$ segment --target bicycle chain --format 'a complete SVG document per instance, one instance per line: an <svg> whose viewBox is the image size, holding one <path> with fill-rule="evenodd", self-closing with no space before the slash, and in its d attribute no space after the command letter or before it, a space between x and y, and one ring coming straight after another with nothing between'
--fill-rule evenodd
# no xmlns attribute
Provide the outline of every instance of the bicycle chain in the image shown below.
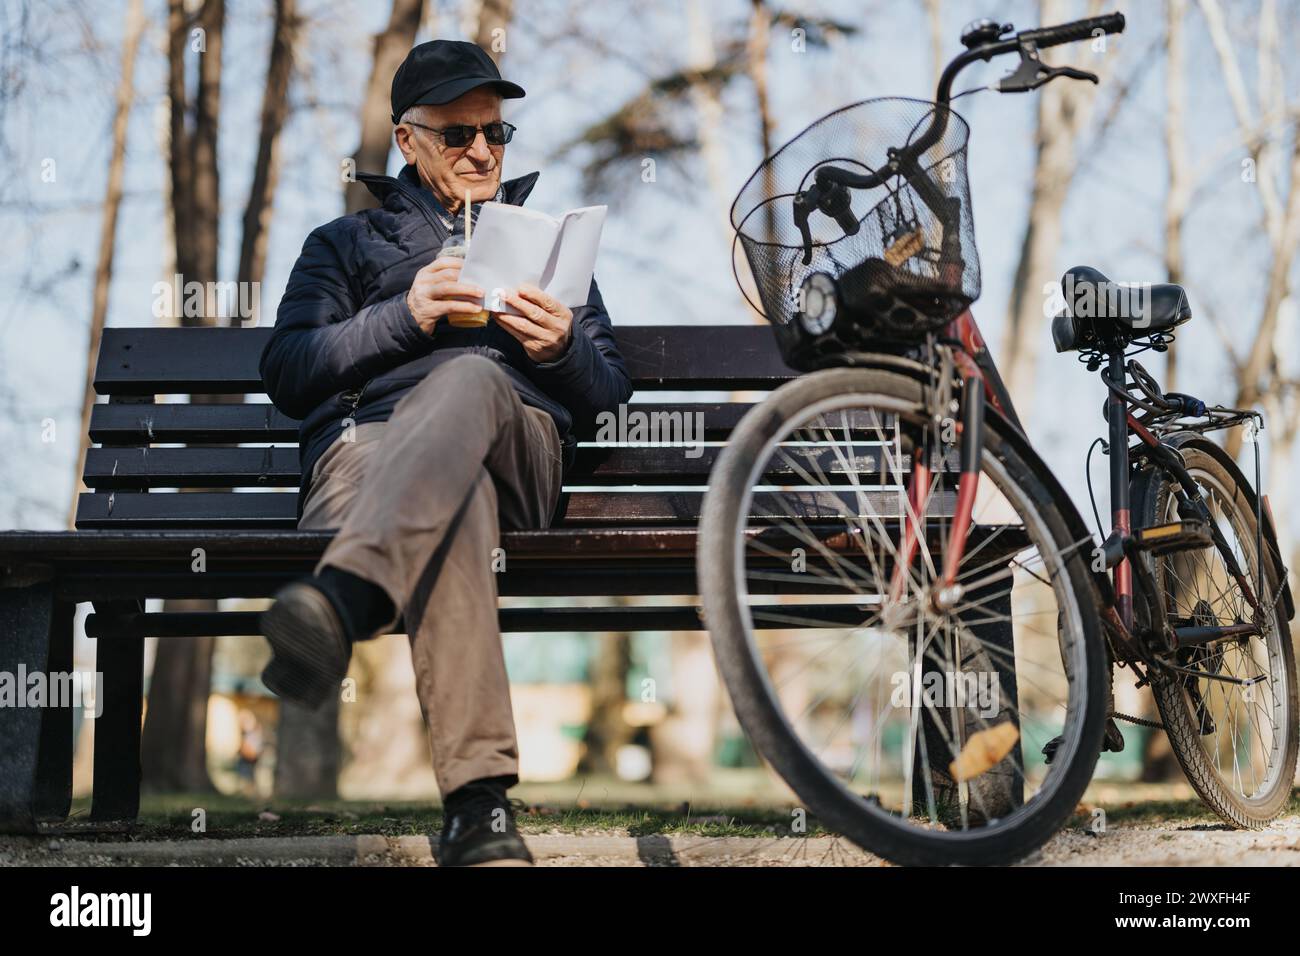
<svg viewBox="0 0 1300 956"><path fill-rule="evenodd" d="M1167 729L1160 722L1141 718L1117 712L1111 712L1108 717L1122 720L1153 729L1162 730Z"/></svg>

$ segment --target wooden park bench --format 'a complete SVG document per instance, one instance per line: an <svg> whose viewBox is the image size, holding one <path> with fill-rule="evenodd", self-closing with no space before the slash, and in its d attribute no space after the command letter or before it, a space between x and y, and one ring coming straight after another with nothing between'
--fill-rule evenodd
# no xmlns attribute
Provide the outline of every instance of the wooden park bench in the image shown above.
<svg viewBox="0 0 1300 956"><path fill-rule="evenodd" d="M96 670L103 678L96 721L91 821L114 824L136 819L139 804L144 639L259 634L257 612L145 612L146 598L269 598L285 583L312 570L333 532L295 530L299 476L296 423L266 402L257 366L270 328L113 328L103 334L93 386L108 402L94 405L83 481L74 532L0 531L0 673L72 672L74 609L79 601L93 604L84 629L96 642ZM500 610L503 632L700 630L695 568L696 528L707 479L718 452L750 404L718 400L720 393L770 390L793 378L766 326L618 326L618 340L640 399L630 410L702 415L704 448L583 443L565 483L564 520L548 530L502 532L507 568L497 579L501 595L572 599ZM71 800L74 707L0 707L0 830L29 831L67 819ZM591 606L592 596L659 596L659 603ZM161 396L227 396L225 403L159 402ZM771 584L763 590L817 593L815 576L806 584ZM687 393L685 402L647 402L654 391Z"/></svg>
<svg viewBox="0 0 1300 956"><path fill-rule="evenodd" d="M0 672L71 672L74 605L92 602L85 633L96 640L96 669L104 678L94 741L93 821L130 821L138 815L144 639L258 634L256 612L145 612L148 598L264 598L313 568L332 533L295 531L299 466L296 422L267 403L257 367L270 328L111 328L103 336L93 385L108 401L93 408L82 496L73 532L0 532ZM706 445L698 457L686 456L681 447L582 447L565 485L565 519L549 530L502 533L508 568L499 578L500 594L576 597L565 606L504 608L500 619L503 631L611 631L700 629L693 602L654 606L590 606L581 599L596 595L695 595L696 526L705 483L719 447ZM720 392L772 389L794 376L781 360L769 328L757 326L617 327L618 342L643 402L647 391ZM33 830L38 822L65 820L70 806L74 709L0 708L0 829ZM703 412L705 442L723 441L749 406L739 403L698 402L636 405L640 411ZM234 396L237 403L201 404L182 400L191 395ZM205 570L193 570L201 547Z"/></svg>

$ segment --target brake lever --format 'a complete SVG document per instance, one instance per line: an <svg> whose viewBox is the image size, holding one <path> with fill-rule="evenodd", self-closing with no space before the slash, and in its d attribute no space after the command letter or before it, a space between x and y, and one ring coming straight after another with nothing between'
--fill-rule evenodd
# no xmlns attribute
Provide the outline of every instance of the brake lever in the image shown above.
<svg viewBox="0 0 1300 956"><path fill-rule="evenodd" d="M836 221L847 236L855 235L861 228L851 206L851 199L847 188L839 183L824 184L819 181L795 195L793 217L801 235L804 253L802 261L804 265L810 264L812 256L812 240L809 225L810 214L816 208Z"/></svg>
<svg viewBox="0 0 1300 956"><path fill-rule="evenodd" d="M817 199L816 195L817 189L815 185L806 190L796 193L793 203L793 219L799 230L802 238L803 254L802 263L806 265L810 264L812 256L812 239L809 224L809 217L812 209L816 207Z"/></svg>
<svg viewBox="0 0 1300 956"><path fill-rule="evenodd" d="M1030 41L1020 43L1019 51L1021 59L1019 64L1015 70L998 82L996 89L1002 93L1027 92L1038 88L1060 76L1073 79L1086 80L1096 84L1100 82L1097 74L1068 66L1058 67L1050 67L1040 60L1036 44Z"/></svg>

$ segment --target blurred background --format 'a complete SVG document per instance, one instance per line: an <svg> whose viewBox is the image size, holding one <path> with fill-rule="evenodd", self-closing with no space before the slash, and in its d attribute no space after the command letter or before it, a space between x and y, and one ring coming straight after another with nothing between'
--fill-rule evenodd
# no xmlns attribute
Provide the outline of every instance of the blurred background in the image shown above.
<svg viewBox="0 0 1300 956"><path fill-rule="evenodd" d="M0 528L68 528L88 411L87 369L103 327L204 322L156 309L156 283L186 280L259 282L258 315L237 325L270 324L302 240L312 228L369 202L348 173L399 170L387 108L391 74L412 44L436 37L477 40L529 94L504 106L519 131L506 153L506 176L542 171L529 205L554 214L593 201L610 205L596 274L617 324L755 322L732 275L730 203L761 159L821 115L856 100L889 94L928 98L967 21L987 16L1025 28L1121 9L1130 24L1123 36L1051 50L1045 59L1099 72L1101 85L1056 83L1031 96L970 95L956 105L972 126L969 162L984 292L974 309L1034 442L1088 516L1084 453L1103 428L1099 383L1071 358L1053 353L1048 325L1061 272L1084 263L1123 281L1176 281L1187 287L1195 316L1170 351L1146 363L1165 385L1220 404L1261 407L1268 423L1260 444L1264 481L1292 569L1300 565L1300 526L1291 476L1300 461L1300 318L1295 294L1300 224L1300 4L1297 0L780 0L667 0L660 2L553 0L0 0ZM784 793L747 746L718 683L706 634L694 633L508 635L505 639L526 790L542 799L767 801ZM145 720L146 789L305 798L422 799L436 796L405 639L391 636L360 647L353 663L356 697L319 718L282 710L257 679L268 652L260 638L172 641L162 666L148 648L150 713L188 714L166 722ZM1097 782L1129 795L1179 789L1180 774L1160 735L1126 724L1126 752L1104 755ZM79 725L76 790L88 791L93 720ZM958 89L990 85L1008 68L1001 64L967 70ZM1117 710L1148 714L1147 695L1119 685ZM93 644L78 632L78 669L93 669ZM1097 456L1094 483L1106 514L1105 459ZM1252 447L1229 447L1253 474Z"/></svg>

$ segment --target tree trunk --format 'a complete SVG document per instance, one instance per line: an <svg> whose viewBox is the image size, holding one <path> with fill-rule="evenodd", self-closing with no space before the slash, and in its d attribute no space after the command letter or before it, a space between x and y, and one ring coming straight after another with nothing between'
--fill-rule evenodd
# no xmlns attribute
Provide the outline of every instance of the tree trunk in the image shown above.
<svg viewBox="0 0 1300 956"><path fill-rule="evenodd" d="M931 51L932 68L933 72L931 86L936 88L946 63L945 52L945 39L943 30L942 5L942 0L924 0Z"/></svg>
<svg viewBox="0 0 1300 956"><path fill-rule="evenodd" d="M334 799L338 794L338 780L342 757L339 734L340 698L336 693L317 711L312 711L287 701L281 701L276 736L276 758L273 787L276 798L302 799L309 798Z"/></svg>
<svg viewBox="0 0 1300 956"><path fill-rule="evenodd" d="M618 749L632 740L634 732L623 717L627 698L627 675L631 665L630 635L616 632L602 635L592 665L592 712L584 739L585 751L580 767L582 773L612 773L616 771Z"/></svg>
<svg viewBox="0 0 1300 956"><path fill-rule="evenodd" d="M390 19L385 30L374 37L373 63L362 108L360 143L353 157L356 171L385 173L392 132L392 123L390 119L390 96L392 77L412 46L423 14L424 0L393 0ZM349 182L345 196L346 213L352 213L376 205L372 195L360 182Z"/></svg>
<svg viewBox="0 0 1300 956"><path fill-rule="evenodd" d="M1243 367L1234 404L1238 407L1247 408L1262 402L1273 393L1285 387L1285 382L1276 374L1277 358L1272 346L1276 337L1283 304L1290 291L1289 271L1300 247L1300 136L1296 136L1293 148L1290 173L1290 189L1280 235L1273 247L1261 317L1248 357ZM1239 454L1242 440L1241 429L1232 429L1225 437L1225 447L1234 458ZM1288 516L1280 515L1279 522L1286 521Z"/></svg>
<svg viewBox="0 0 1300 956"><path fill-rule="evenodd" d="M1094 96L1092 84L1056 82L1039 90L1036 144L1037 151L1030 204L1007 317L1001 361L1004 381L1018 408L1033 408L1032 392L1043 323L1044 288L1058 279L1056 258L1062 234L1062 212L1076 167L1078 138L1087 121ZM1040 0L1039 23L1055 23L1073 19L1062 0ZM1090 0L1087 16L1096 15L1101 5L1095 0Z"/></svg>
<svg viewBox="0 0 1300 956"><path fill-rule="evenodd" d="M183 0L168 0L169 61L168 84L170 123L169 165L171 202L175 248L175 271L187 279L195 273L194 252L191 237L194 179L192 165L193 158L189 132L186 127L189 104L186 80L185 55L189 45L190 20L186 13ZM178 302L178 322L183 314Z"/></svg>
<svg viewBox="0 0 1300 956"><path fill-rule="evenodd" d="M219 185L217 142L220 113L221 56L225 9L223 0L205 0L191 23L180 0L169 0L169 94L171 98L171 168L177 268L186 283L197 280L211 290L218 277ZM154 790L200 792L214 789L206 769L206 715L211 682L213 638L159 641L142 738L143 787ZM198 86L193 109L193 133L186 130L190 103L187 91L185 55L192 45L198 46ZM182 327L216 324L216 299L208 294L201 316L178 316ZM214 600L170 600L163 605L166 611L212 611L218 606ZM193 402L203 402L207 396L191 396Z"/></svg>
<svg viewBox="0 0 1300 956"><path fill-rule="evenodd" d="M195 102L193 135L190 140L194 180L190 234L194 257L195 278L204 283L215 283L219 274L219 223L220 203L218 153L217 143L220 112L221 56L225 6L225 0L205 0L198 13L197 24L204 33L205 47L198 60L198 84ZM216 318L216 303L210 294L202 317L188 321L182 316L182 324L211 325Z"/></svg>
<svg viewBox="0 0 1300 956"><path fill-rule="evenodd" d="M243 231L237 279L241 282L260 283L264 276L269 228L279 170L279 139L288 110L288 91L294 56L294 48L300 23L295 8L295 0L276 0L275 17L265 92L262 107L260 133L253 180L243 218ZM252 296L255 313L259 310L258 296ZM250 324L258 326L260 316L255 314Z"/></svg>
<svg viewBox="0 0 1300 956"><path fill-rule="evenodd" d="M513 15L513 0L468 0L466 7L467 16L472 15L474 22L472 27L465 30L465 34L474 38L474 42L488 53L498 65L507 51L506 32Z"/></svg>
<svg viewBox="0 0 1300 956"><path fill-rule="evenodd" d="M750 22L746 46L747 54L747 68L754 91L759 124L760 155L765 158L772 154L773 121L770 108L768 82L768 51L770 43L772 14L764 0L752 0ZM775 242L775 204L766 204L764 214L764 224L767 242ZM776 194L773 167L764 165L765 192L769 197ZM755 322L759 321L758 316L752 316Z"/></svg>
<svg viewBox="0 0 1300 956"><path fill-rule="evenodd" d="M156 792L204 793L215 790L206 767L206 722L215 638L159 639L151 678L141 746L142 788ZM204 600L168 600L164 606L167 611L209 611L215 609L215 602Z"/></svg>
<svg viewBox="0 0 1300 956"><path fill-rule="evenodd" d="M1182 229L1190 193L1187 156L1184 134L1185 99L1184 22L1188 0L1166 0L1167 34L1165 140L1169 182L1164 205L1165 236L1164 251L1166 282L1177 284L1183 283ZM1166 354L1165 386L1169 391L1177 390L1177 344L1175 340L1169 344Z"/></svg>
<svg viewBox="0 0 1300 956"><path fill-rule="evenodd" d="M68 528L74 526L79 493L84 489L81 479L88 445L90 420L95 399L93 384L95 365L106 318L114 259L116 227L121 203L125 153L128 125L134 94L134 78L135 64L144 25L141 0L130 0L124 31L121 80L118 88L112 131L112 144L101 228L99 251L94 283L92 314L88 344L86 378L83 393L79 446L71 505L68 517Z"/></svg>

